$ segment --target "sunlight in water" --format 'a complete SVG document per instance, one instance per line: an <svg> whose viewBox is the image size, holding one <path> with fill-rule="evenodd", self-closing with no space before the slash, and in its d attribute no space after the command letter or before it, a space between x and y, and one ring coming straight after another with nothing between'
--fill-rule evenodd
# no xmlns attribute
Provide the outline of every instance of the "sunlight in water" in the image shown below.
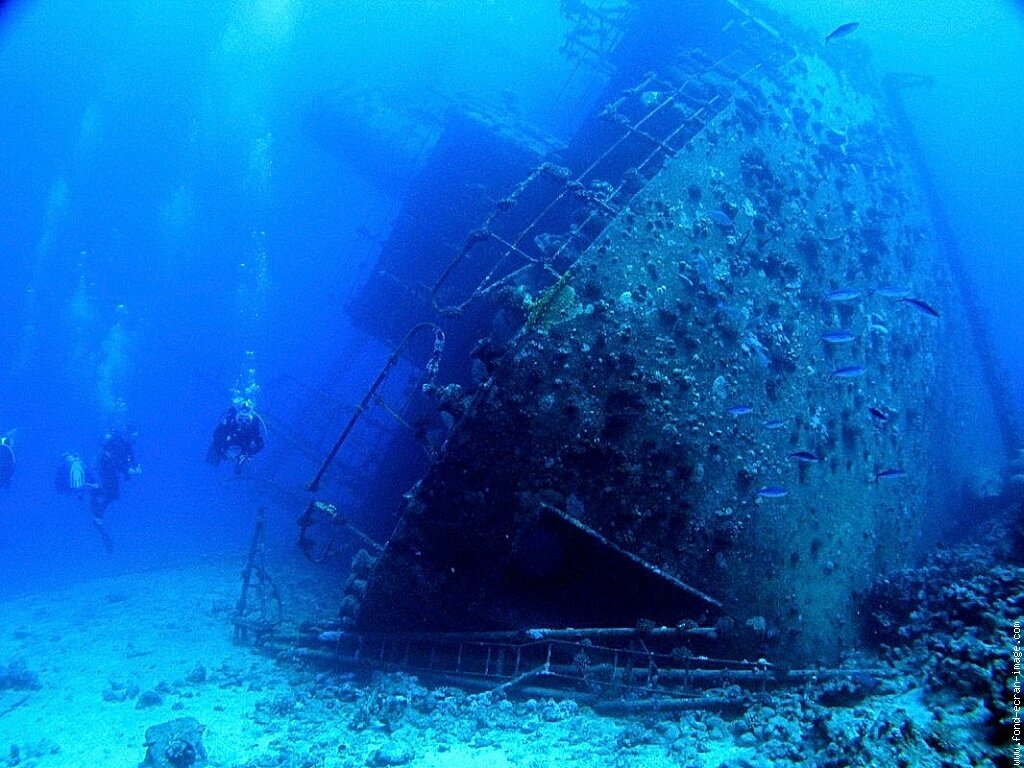
<svg viewBox="0 0 1024 768"><path fill-rule="evenodd" d="M271 155L272 143L272 135L268 132L254 140L249 155L247 172L244 184L249 193L255 197L262 198L268 194L270 181L273 171L273 163Z"/></svg>
<svg viewBox="0 0 1024 768"><path fill-rule="evenodd" d="M130 367L129 352L130 340L121 322L117 322L110 328L102 345L101 359L97 371L97 394L102 413L110 421L120 419L126 414L127 406L124 396L124 390L127 383Z"/></svg>
<svg viewBox="0 0 1024 768"><path fill-rule="evenodd" d="M105 136L104 137L105 118L98 103L92 103L86 109L81 120L76 148L77 159L81 161L91 157L101 150Z"/></svg>
<svg viewBox="0 0 1024 768"><path fill-rule="evenodd" d="M225 52L243 56L254 55L264 55L288 43L293 33L295 11L298 4L295 0L262 0L256 3L240 3L235 20L226 31L221 44Z"/></svg>
<svg viewBox="0 0 1024 768"><path fill-rule="evenodd" d="M184 185L179 185L173 191L168 199L160 205L159 214L160 222L164 230L172 241L177 241L187 237L195 225L196 215L196 205L194 195L190 189Z"/></svg>
<svg viewBox="0 0 1024 768"><path fill-rule="evenodd" d="M25 304L25 317L18 360L19 367L26 365L35 356L38 331L40 295L44 288L52 267L51 263L56 240L67 218L70 197L68 185L64 177L53 180L48 193L42 232L36 244L31 278L26 289Z"/></svg>

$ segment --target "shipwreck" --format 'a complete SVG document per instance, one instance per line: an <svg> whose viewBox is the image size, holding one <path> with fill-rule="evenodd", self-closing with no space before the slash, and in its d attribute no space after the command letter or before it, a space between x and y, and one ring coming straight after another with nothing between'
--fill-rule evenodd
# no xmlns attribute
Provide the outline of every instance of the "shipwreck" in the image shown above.
<svg viewBox="0 0 1024 768"><path fill-rule="evenodd" d="M900 92L918 81L875 77L857 41L831 46L753 4L718 0L649 2L562 5L572 24L564 52L602 77L603 94L568 142L547 141L513 122L470 110L453 110L411 186L375 266L346 306L354 324L395 350L377 381L323 452L301 528L304 550L328 561L338 539L361 549L348 570L337 623L313 626L292 645L343 658L510 685L601 678L628 687L709 680L759 687L800 679L800 665L834 663L858 641L857 597L879 574L906 564L926 545L971 450L1013 448L1020 432L1006 405L958 252L900 111ZM373 461L360 464L357 503L396 513L396 526L367 533L337 506L337 493L353 497L347 441L372 430ZM384 402L377 387L402 365L410 382L401 401ZM365 414L375 409L394 427L369 429ZM945 439L963 432L966 412L972 421L971 440Z"/></svg>

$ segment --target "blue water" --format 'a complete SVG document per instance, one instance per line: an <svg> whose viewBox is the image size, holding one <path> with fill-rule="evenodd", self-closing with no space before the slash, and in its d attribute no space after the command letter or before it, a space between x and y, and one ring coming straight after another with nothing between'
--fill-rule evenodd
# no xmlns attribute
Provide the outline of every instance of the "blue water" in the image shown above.
<svg viewBox="0 0 1024 768"><path fill-rule="evenodd" d="M548 131L564 131L586 95L586 82L570 83L571 66L556 50L565 26L556 6L512 3L303 3L297 2L148 4L44 2L7 3L0 21L0 100L5 106L0 135L0 195L5 202L0 238L0 296L5 328L0 337L0 431L14 430L19 465L11 488L0 496L0 592L246 545L256 507L269 499L254 475L278 477L298 494L315 466L273 444L240 482L203 462L210 432L238 387L258 383L257 408L273 406L278 420L298 419L282 393L296 384L327 387L341 407L354 405L388 352L355 339L341 308L355 279L365 271L444 112L452 103L508 105ZM84 503L54 495L51 478L62 451L78 451L91 461L108 426L136 426L142 475L130 481L107 517L116 553L104 558ZM294 538L294 511L270 506L270 536ZM425 126L422 139L403 134L417 120ZM393 133L386 126L397 115L404 121Z"/></svg>
<svg viewBox="0 0 1024 768"><path fill-rule="evenodd" d="M316 422L328 434L340 421L297 409L300 387L321 387L343 412L357 401L389 350L350 328L343 305L368 268L449 106L479 106L517 116L558 140L567 140L600 88L598 75L567 60L558 50L568 25L555 2L513 0L309 2L294 0L210 3L6 2L0 16L0 195L4 206L0 231L0 433L14 428L19 467L9 490L0 491L0 594L212 553L244 550L257 506L268 504L271 538L282 543L293 540L295 511L281 496L300 495L316 464L275 438L238 481L227 468L213 469L203 462L210 431L235 394L249 386L257 405L281 423ZM904 3L875 8L853 0L820 4L774 0L800 24L823 33L854 17L863 23L856 37L873 52L877 69L929 74L936 87L909 96L911 116L984 300L1000 358L1024 402L1023 218L1019 195L1024 186L1024 31L1019 4ZM138 428L137 453L144 473L129 482L107 516L115 553L106 556L91 526L86 505L53 492L53 470L63 450L96 456L105 429L131 424Z"/></svg>
<svg viewBox="0 0 1024 768"><path fill-rule="evenodd" d="M910 2L871 4L849 0L810 4L796 0L774 0L771 4L811 29L828 30L851 18L862 22L857 37L870 48L873 65L878 72L905 72L932 77L932 87L905 92L915 134L924 149L960 246L969 261L976 285L984 298L1002 361L1011 377L1018 402L1024 402L1024 317L1016 309L1024 292L1024 210L1018 197L1024 177L1024 6L1017 2L964 3L948 0L922 5Z"/></svg>

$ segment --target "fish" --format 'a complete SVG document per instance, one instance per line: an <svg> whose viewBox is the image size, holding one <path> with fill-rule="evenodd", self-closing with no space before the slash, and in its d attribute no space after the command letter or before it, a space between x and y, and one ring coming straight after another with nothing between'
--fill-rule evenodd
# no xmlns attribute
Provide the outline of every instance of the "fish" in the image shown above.
<svg viewBox="0 0 1024 768"><path fill-rule="evenodd" d="M861 297L861 291L850 288L842 288L830 292L826 294L825 299L826 303L840 303L853 301Z"/></svg>
<svg viewBox="0 0 1024 768"><path fill-rule="evenodd" d="M848 22L839 26L829 33L825 38L825 44L826 44L835 39L839 39L849 35L853 32L860 26L860 22Z"/></svg>
<svg viewBox="0 0 1024 768"><path fill-rule="evenodd" d="M748 414L754 410L752 406L744 404L729 407L728 413L734 416L740 416Z"/></svg>
<svg viewBox="0 0 1024 768"><path fill-rule="evenodd" d="M732 228L734 224L733 220L723 211L720 209L716 209L708 211L707 216L717 225L726 228Z"/></svg>
<svg viewBox="0 0 1024 768"><path fill-rule="evenodd" d="M788 495L788 491L785 487L779 486L764 486L757 491L757 495L761 498L773 499L782 498Z"/></svg>
<svg viewBox="0 0 1024 768"><path fill-rule="evenodd" d="M848 366L834 370L831 375L831 379L848 379L857 378L863 375L867 370L861 366Z"/></svg>
<svg viewBox="0 0 1024 768"><path fill-rule="evenodd" d="M875 476L876 482L885 479L898 479L906 476L906 472L904 470L896 468L892 468L876 472Z"/></svg>
<svg viewBox="0 0 1024 768"><path fill-rule="evenodd" d="M909 287L894 285L885 285L873 289L870 294L892 299L902 299L908 297L910 293Z"/></svg>
<svg viewBox="0 0 1024 768"><path fill-rule="evenodd" d="M868 409L869 414L874 418L880 421L885 422L889 421L891 417L888 413L874 406L869 406Z"/></svg>
<svg viewBox="0 0 1024 768"><path fill-rule="evenodd" d="M910 297L899 298L897 301L908 304L914 307L920 311L928 315L936 318L940 317L940 313L927 303L922 300Z"/></svg>
<svg viewBox="0 0 1024 768"><path fill-rule="evenodd" d="M770 419L763 422L763 428L770 430L774 430L779 429L784 427L786 423L783 419Z"/></svg>
<svg viewBox="0 0 1024 768"><path fill-rule="evenodd" d="M815 454L809 451L800 450L789 453L788 459L789 458L799 463L816 463L820 461L820 458Z"/></svg>
<svg viewBox="0 0 1024 768"><path fill-rule="evenodd" d="M855 340L856 337L850 332L842 329L838 329L824 334L821 337L821 341L827 344L840 344L849 343Z"/></svg>

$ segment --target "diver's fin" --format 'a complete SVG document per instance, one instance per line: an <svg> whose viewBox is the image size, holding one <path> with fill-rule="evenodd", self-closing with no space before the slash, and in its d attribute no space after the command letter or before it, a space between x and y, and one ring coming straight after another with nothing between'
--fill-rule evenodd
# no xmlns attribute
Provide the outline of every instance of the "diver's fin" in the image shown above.
<svg viewBox="0 0 1024 768"><path fill-rule="evenodd" d="M107 554L113 554L113 542L109 535L106 531L103 519L99 517L93 517L93 523L99 533L105 550Z"/></svg>

